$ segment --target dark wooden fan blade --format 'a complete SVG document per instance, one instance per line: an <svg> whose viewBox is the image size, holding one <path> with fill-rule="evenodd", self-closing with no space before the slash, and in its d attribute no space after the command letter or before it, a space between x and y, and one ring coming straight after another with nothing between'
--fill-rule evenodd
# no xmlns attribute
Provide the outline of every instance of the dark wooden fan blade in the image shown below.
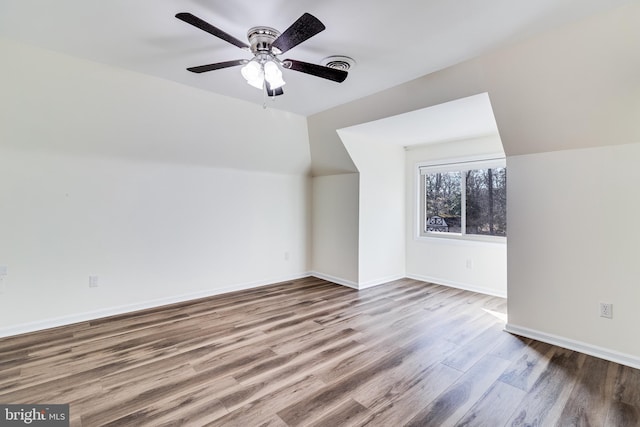
<svg viewBox="0 0 640 427"><path fill-rule="evenodd" d="M269 96L278 96L283 95L284 91L283 91L282 87L277 88L274 90L272 90L269 83L265 81L267 94Z"/></svg>
<svg viewBox="0 0 640 427"><path fill-rule="evenodd" d="M246 63L246 60L234 60L230 61L215 63L206 65L198 66L187 68L187 70L196 73L201 73L230 67L242 65Z"/></svg>
<svg viewBox="0 0 640 427"><path fill-rule="evenodd" d="M183 12L174 15L179 19L196 27L240 48L250 48L247 44L237 39L225 32L197 17L190 13Z"/></svg>
<svg viewBox="0 0 640 427"><path fill-rule="evenodd" d="M314 16L308 13L305 13L286 30L272 43L272 47L277 48L282 54L315 35L324 30L325 28L324 24Z"/></svg>
<svg viewBox="0 0 640 427"><path fill-rule="evenodd" d="M330 80L341 83L347 78L348 72L338 69L331 68L320 65L289 59L283 60L283 67L289 69L305 73Z"/></svg>

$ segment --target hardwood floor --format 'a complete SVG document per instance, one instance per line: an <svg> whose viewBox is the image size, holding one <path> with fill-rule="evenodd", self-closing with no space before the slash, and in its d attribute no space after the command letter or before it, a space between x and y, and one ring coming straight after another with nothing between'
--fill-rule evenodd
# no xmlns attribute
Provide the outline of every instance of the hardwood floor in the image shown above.
<svg viewBox="0 0 640 427"><path fill-rule="evenodd" d="M508 334L502 331L506 300L407 279L358 292L313 277L301 280L0 340L0 403L70 403L71 425L94 426L183 426L403 426L640 426L640 371L557 347Z"/></svg>

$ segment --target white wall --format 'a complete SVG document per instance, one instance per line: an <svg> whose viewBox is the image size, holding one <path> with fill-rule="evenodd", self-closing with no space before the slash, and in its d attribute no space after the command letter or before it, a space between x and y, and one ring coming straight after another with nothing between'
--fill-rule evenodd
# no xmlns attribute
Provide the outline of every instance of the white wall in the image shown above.
<svg viewBox="0 0 640 427"><path fill-rule="evenodd" d="M448 161L465 158L478 158L505 157L499 135L495 135L412 147L407 150L405 172L407 182L406 201L407 218L406 237L406 265L407 277L503 297L507 297L507 243L482 242L431 237L419 237L418 221L419 209L417 196L419 189L417 165L424 162Z"/></svg>
<svg viewBox="0 0 640 427"><path fill-rule="evenodd" d="M174 83L0 40L4 63L0 85L0 263L9 273L2 283L0 303L0 336L171 302L300 277L309 271L310 159L305 118L205 92ZM89 275L99 276L99 288L88 288Z"/></svg>
<svg viewBox="0 0 640 427"><path fill-rule="evenodd" d="M508 216L509 236L508 259L509 301L509 327L514 331L594 352L640 368L640 345L637 328L640 323L640 264L637 259L640 230L636 223L640 205L638 196L640 144L635 144L508 157ZM613 320L599 317L599 302L613 303Z"/></svg>
<svg viewBox="0 0 640 427"><path fill-rule="evenodd" d="M212 167L231 168L293 174L307 174L311 165L306 119L301 116L260 106L160 79L20 44L0 38L0 49L3 59L2 76L0 83L0 146L24 149L41 149L63 152Z"/></svg>
<svg viewBox="0 0 640 427"><path fill-rule="evenodd" d="M415 279L502 297L507 297L507 270L506 266L507 252L506 244L468 241L440 238L426 238L418 239L413 236L408 238L407 245L407 277Z"/></svg>
<svg viewBox="0 0 640 427"><path fill-rule="evenodd" d="M359 247L358 242L359 180L358 174L342 174L317 177L312 178L312 233L311 237L312 245L312 270L314 275L343 285L357 288L359 283L358 260Z"/></svg>
<svg viewBox="0 0 640 427"><path fill-rule="evenodd" d="M0 264L8 267L5 289L0 302L0 334L26 330L202 296L299 277L306 272L307 177L123 160L4 150L0 151L0 198L3 202L0 212ZM99 275L99 288L88 288L88 275Z"/></svg>
<svg viewBox="0 0 640 427"><path fill-rule="evenodd" d="M640 108L640 55L635 54L640 48L640 2L635 1L623 6L509 46L403 84L311 116L308 121L314 175L322 174L332 166L344 168L349 161L336 130L417 110L481 93L488 93L504 147L506 156L635 142L640 138L640 129L637 125Z"/></svg>
<svg viewBox="0 0 640 427"><path fill-rule="evenodd" d="M359 273L359 288L365 288L405 277L405 238L404 234L405 222L404 193L405 184L404 171L404 149L400 146L372 141L362 130L343 129L338 132L359 171L359 219L358 223L359 243L358 265Z"/></svg>

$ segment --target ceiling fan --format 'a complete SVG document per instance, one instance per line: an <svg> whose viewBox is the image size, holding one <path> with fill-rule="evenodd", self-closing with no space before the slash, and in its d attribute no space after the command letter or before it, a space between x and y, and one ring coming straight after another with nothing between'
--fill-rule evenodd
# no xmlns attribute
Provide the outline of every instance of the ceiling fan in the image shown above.
<svg viewBox="0 0 640 427"><path fill-rule="evenodd" d="M192 14L184 12L176 14L177 18L240 48L249 51L255 56L251 59L239 59L187 68L190 72L201 73L236 66L242 65L241 74L250 85L265 91L268 96L276 96L284 94L282 87L285 83L282 74L282 69L289 69L341 83L345 80L348 74L346 70L290 59L281 60L279 56L322 31L326 28L322 22L309 13L305 13L282 33L272 28L262 26L250 28L247 34L249 45Z"/></svg>

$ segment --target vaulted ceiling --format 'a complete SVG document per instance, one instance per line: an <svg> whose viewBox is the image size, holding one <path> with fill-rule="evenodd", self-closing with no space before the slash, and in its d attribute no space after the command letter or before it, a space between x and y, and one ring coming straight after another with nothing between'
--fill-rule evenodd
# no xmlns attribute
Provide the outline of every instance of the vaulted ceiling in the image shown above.
<svg viewBox="0 0 640 427"><path fill-rule="evenodd" d="M335 0L315 1L309 0L256 2L248 0L189 0L185 1L165 0L1 0L0 5L0 36L73 56L178 82L187 85L259 104L264 102L262 94L244 82L237 67L197 74L186 71L187 67L235 59L249 58L250 54L175 18L177 12L190 12L244 41L249 27L264 25L283 31L306 11L314 15L326 25L326 30L288 52L286 57L319 64L324 57L344 54L355 59L356 65L345 82L341 84L285 69L285 95L266 102L274 108L307 116L355 100L520 41L548 30L625 3L630 0L492 0L481 2L473 0L419 0L381 1L359 0L341 1ZM42 64L42 74L47 72L46 64Z"/></svg>

